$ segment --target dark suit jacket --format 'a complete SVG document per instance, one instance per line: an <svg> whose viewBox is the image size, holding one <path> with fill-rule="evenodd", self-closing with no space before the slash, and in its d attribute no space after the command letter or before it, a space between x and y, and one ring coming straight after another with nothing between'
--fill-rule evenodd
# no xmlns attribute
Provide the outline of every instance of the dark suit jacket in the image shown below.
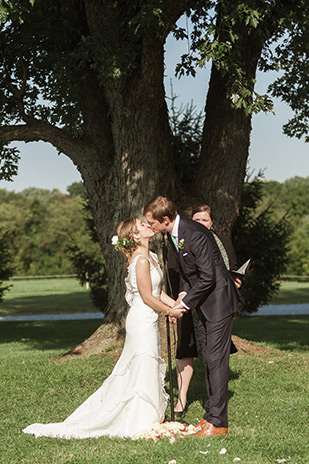
<svg viewBox="0 0 309 464"><path fill-rule="evenodd" d="M187 294L182 301L191 309L199 307L208 321L212 322L216 322L221 320L234 313L238 308L239 299L237 290L228 270L227 270L218 247L212 233L204 226L187 218L181 217L179 225L178 236L179 241L183 240L184 248L178 252L176 251L172 241L169 237L178 260L180 271L180 286L179 291L186 291Z"/></svg>

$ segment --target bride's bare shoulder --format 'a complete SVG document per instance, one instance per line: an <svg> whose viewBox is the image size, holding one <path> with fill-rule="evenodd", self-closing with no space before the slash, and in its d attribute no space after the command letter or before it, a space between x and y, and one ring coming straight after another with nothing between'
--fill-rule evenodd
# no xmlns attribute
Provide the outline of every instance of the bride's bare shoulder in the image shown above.
<svg viewBox="0 0 309 464"><path fill-rule="evenodd" d="M149 265L149 262L150 258L145 255L141 254L135 254L137 255L132 255L132 257L129 263L129 265L134 262L136 262L136 265L144 265L148 263Z"/></svg>

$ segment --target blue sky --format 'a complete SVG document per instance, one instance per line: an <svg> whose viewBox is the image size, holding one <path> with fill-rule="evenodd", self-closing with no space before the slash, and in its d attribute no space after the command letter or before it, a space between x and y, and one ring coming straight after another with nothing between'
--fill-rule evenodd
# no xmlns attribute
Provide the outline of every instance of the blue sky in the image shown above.
<svg viewBox="0 0 309 464"><path fill-rule="evenodd" d="M256 173L260 170L264 170L265 179L283 181L294 176L309 177L309 146L301 140L289 138L282 134L282 125L287 122L292 113L288 106L276 99L274 102L275 106L275 115L262 113L253 116L249 164L250 171ZM17 143L13 145L19 147L21 156L18 175L14 178L13 182L0 181L0 187L17 192L29 187L45 188L51 190L55 188L65 193L67 186L76 181L81 180L80 174L71 161L64 155L58 155L55 149L49 144L41 142L33 143ZM179 61L181 54L186 52L187 44L179 42L169 36L166 45L166 63L165 78L166 94L170 96L170 82L172 78L173 93L178 96L177 104L190 104L191 99L198 110L202 110L204 107L208 86L210 68L200 69L195 78L183 76L180 80L174 77L175 64ZM266 74L258 74L256 89L259 93L266 93L268 84L274 79L271 73Z"/></svg>

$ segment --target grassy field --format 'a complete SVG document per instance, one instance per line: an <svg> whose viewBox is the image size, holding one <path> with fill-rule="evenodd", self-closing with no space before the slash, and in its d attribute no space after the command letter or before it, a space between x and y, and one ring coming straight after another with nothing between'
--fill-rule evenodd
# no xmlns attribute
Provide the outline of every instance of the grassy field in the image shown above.
<svg viewBox="0 0 309 464"><path fill-rule="evenodd" d="M55 314L83 312L97 312L98 310L92 306L87 289L81 286L77 280L73 278L57 278L53 279L42 279L16 280L4 283L7 285L12 285L11 290L5 293L4 300L0 305L0 316L36 315L37 314Z"/></svg>
<svg viewBox="0 0 309 464"><path fill-rule="evenodd" d="M278 294L274 295L272 299L269 304L275 304L273 305L284 304L300 304L309 303L309 281L305 282L287 281L283 281L281 284L280 290Z"/></svg>
<svg viewBox="0 0 309 464"><path fill-rule="evenodd" d="M240 458L240 464L257 464L274 463L281 458L292 464L307 464L309 460L308 440L304 427L308 419L308 336L309 316L275 317L236 318L233 333L272 349L260 354L248 353L244 355L237 354L231 355L229 391L229 413L230 423L228 436L205 439L184 438L171 445L166 438L155 443L151 442L103 438L71 441L42 438L36 439L21 432L22 428L33 422L49 422L62 420L95 390L110 373L117 359L117 354L111 351L85 359L67 361L59 365L53 362L56 356L65 352L90 335L98 325L100 321L14 322L1 323L0 363L1 381L0 462L7 464L168 464L173 460L178 464L223 463L233 463L235 458ZM204 373L201 361L197 360L189 394L189 408L185 418L188 422L195 423L201 418L203 411L202 405L205 398L204 383ZM220 455L221 448L228 450L226 454ZM199 451L210 451L206 456Z"/></svg>
<svg viewBox="0 0 309 464"><path fill-rule="evenodd" d="M303 316L255 316L254 318L242 317L235 318L233 325L233 334L239 337L270 349L274 349L288 351L291 353L300 351L305 353L309 351L309 315Z"/></svg>
<svg viewBox="0 0 309 464"><path fill-rule="evenodd" d="M0 344L1 398L0 407L0 464L169 464L173 459L176 464L217 463L224 464L236 462L234 458L240 459L240 464L260 464L282 462L293 464L309 464L308 442L305 428L308 421L308 350L309 316L258 316L235 318L233 334L266 348L264 352L232 355L230 364L229 401L229 432L227 436L207 439L181 438L172 446L167 438L155 443L151 442L103 438L83 440L72 440L36 439L21 432L22 428L33 422L50 422L63 420L98 387L110 373L119 355L111 349L99 356L95 355L87 359L77 359L58 364L53 363L56 357L74 347L89 336L100 324L99 320L81 321L0 322L1 333ZM74 279L45 279L47 280L16 281L0 307L0 315L50 314L95 311L91 304L87 290ZM196 360L194 376L189 391L189 408L184 420L196 424L203 414L203 403L205 399L204 370L200 360ZM289 282L284 282L278 296L274 297L272 304L309 303L309 284ZM226 448L226 454L220 455L221 448ZM210 451L204 456L200 451ZM166 419L170 419L168 409Z"/></svg>
<svg viewBox="0 0 309 464"><path fill-rule="evenodd" d="M0 305L0 316L8 316L46 314L60 314L80 312L97 312L98 310L93 306L89 297L89 293L86 288L81 286L77 280L73 278L57 279L16 280L4 283L11 284L12 288L5 295L5 299ZM309 283L299 282L282 282L281 288L279 293L273 297L270 304L284 304L309 303Z"/></svg>

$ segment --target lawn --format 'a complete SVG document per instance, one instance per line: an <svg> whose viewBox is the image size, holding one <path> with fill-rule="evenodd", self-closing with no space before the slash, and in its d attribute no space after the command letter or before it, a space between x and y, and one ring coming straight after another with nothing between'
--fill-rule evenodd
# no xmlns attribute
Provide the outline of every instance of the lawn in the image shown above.
<svg viewBox="0 0 309 464"><path fill-rule="evenodd" d="M300 351L305 352L309 352L309 315L299 316L294 316L257 316L253 318L249 317L239 317L235 318L233 326L233 334L259 345L263 346L267 348L288 351L292 353Z"/></svg>
<svg viewBox="0 0 309 464"><path fill-rule="evenodd" d="M12 285L11 290L5 293L4 300L0 305L0 316L13 316L26 315L49 314L62 314L90 312L98 312L98 309L92 305L88 290L80 285L76 279L71 278L43 279L16 280L4 283L7 285ZM309 303L309 282L282 282L280 292L271 299L270 304L284 304Z"/></svg>
<svg viewBox="0 0 309 464"><path fill-rule="evenodd" d="M50 279L38 279L16 280L5 282L5 285L12 285L11 289L5 293L4 300L0 305L0 316L14 316L25 315L52 314L94 312L98 311L92 304L89 295L89 291L84 287L80 285L77 279L71 278L52 278Z"/></svg>
<svg viewBox="0 0 309 464"><path fill-rule="evenodd" d="M233 334L266 348L265 352L257 353L235 354L231 356L229 391L229 432L227 436L204 439L187 438L178 440L172 446L167 438L156 442L135 441L105 438L81 440L36 439L21 432L22 428L33 422L49 422L62 420L96 389L110 373L117 359L118 353L112 350L86 359L77 359L58 364L54 363L55 358L74 347L89 336L100 324L99 320L68 321L2 322L0 344L1 397L0 410L0 464L167 464L175 459L176 464L220 463L260 464L282 462L293 464L307 464L309 460L308 442L305 427L308 420L308 342L309 316L257 316L235 318ZM13 281L13 287L0 306L0 315L48 314L95 311L90 302L88 291L74 279L46 279L42 280ZM199 358L195 363L195 371L189 394L189 407L184 420L196 424L202 416L205 397L204 370ZM273 299L272 304L309 303L309 284L289 282L283 282L280 294ZM226 454L220 455L221 448L227 449ZM171 416L168 409L167 420Z"/></svg>
<svg viewBox="0 0 309 464"><path fill-rule="evenodd" d="M287 281L281 281L280 292L273 296L272 300L268 303L271 304L277 305L280 304L300 304L309 303L309 281L305 282Z"/></svg>
<svg viewBox="0 0 309 464"><path fill-rule="evenodd" d="M8 464L167 464L174 459L177 464L213 463L233 463L235 458L240 458L240 464L257 464L274 463L284 459L291 464L307 464L309 460L308 441L305 428L308 417L308 335L309 316L294 316L274 317L236 318L233 333L272 349L261 354L249 353L232 355L230 364L229 403L229 435L204 439L184 438L171 445L166 438L155 443L151 442L103 438L82 440L62 440L42 438L36 439L21 432L22 428L33 422L45 422L62 420L96 389L111 371L117 358L117 352L111 351L85 359L77 359L57 364L53 362L56 357L73 347L92 333L100 321L65 321L13 322L1 323L0 364L2 393L1 406L0 462ZM205 398L204 383L204 371L199 359L195 364L195 371L189 394L189 408L184 420L195 424L201 417L203 412L202 404ZM226 454L220 455L221 448L227 449ZM210 451L206 455L200 452Z"/></svg>

